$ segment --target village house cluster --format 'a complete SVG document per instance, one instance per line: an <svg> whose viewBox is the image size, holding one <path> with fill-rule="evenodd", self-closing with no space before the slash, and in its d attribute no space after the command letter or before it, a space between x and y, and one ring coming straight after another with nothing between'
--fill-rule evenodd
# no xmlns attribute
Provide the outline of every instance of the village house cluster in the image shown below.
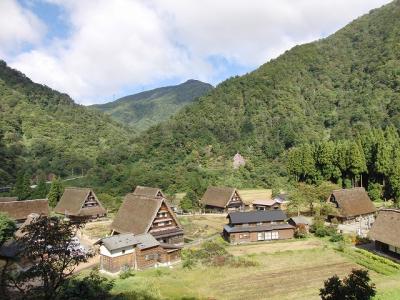
<svg viewBox="0 0 400 300"><path fill-rule="evenodd" d="M126 195L110 226L109 235L95 242L100 258L100 270L111 273L116 273L127 268L138 270L161 266L169 266L180 261L181 251L184 245L184 231L172 206L159 188L137 186L133 192ZM200 201L206 213L227 214L227 222L221 229L221 236L232 244L272 241L293 238L297 229L301 227L308 231L312 223L312 218L304 216L288 216L285 211L288 203L287 194L281 194L273 198L271 190L261 189L255 193L228 187L217 187L209 186ZM376 251L400 258L400 241L398 233L400 229L400 209L382 209L377 211L364 188L333 190L327 201L334 209L335 213L329 214L326 221L339 223L338 229L343 232L354 232L360 235L369 237L374 243ZM73 221L94 220L107 216L107 212L93 190L88 188L66 188L54 211ZM21 229L41 215L48 216L50 211L47 199L26 200L22 201L12 197L1 197L0 202L0 211L6 213L17 222L19 228L15 236L21 233ZM14 256L12 241L7 241L0 250L0 256Z"/></svg>

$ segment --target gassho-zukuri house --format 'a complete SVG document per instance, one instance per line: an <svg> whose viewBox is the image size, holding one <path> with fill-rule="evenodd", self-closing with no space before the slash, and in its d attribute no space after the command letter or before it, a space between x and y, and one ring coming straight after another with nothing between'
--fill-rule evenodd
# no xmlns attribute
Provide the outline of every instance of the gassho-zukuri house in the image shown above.
<svg viewBox="0 0 400 300"><path fill-rule="evenodd" d="M100 266L101 270L112 273L116 273L126 268L131 268L136 270L140 270L152 267L163 266L168 266L175 262L180 260L180 248L164 246L149 233L136 235L129 233L125 233L123 234L115 235L101 239L95 243L100 245Z"/></svg>
<svg viewBox="0 0 400 300"><path fill-rule="evenodd" d="M8 201L4 201L0 202L0 212L5 213L19 225L25 222L25 221L32 212L39 215L48 216L49 212L48 199L36 199L34 200ZM14 200L11 197L10 200Z"/></svg>
<svg viewBox="0 0 400 300"><path fill-rule="evenodd" d="M95 194L92 189L87 188L83 188L69 187L65 188L64 192L61 198L57 204L54 210L57 213L62 214L71 219L93 219L105 216L107 212Z"/></svg>
<svg viewBox="0 0 400 300"><path fill-rule="evenodd" d="M220 212L233 211L237 211L244 210L245 206L243 201L240 196L238 192L235 188L227 187L214 187L212 186L207 189L205 193L201 199L200 202L204 207L207 211Z"/></svg>
<svg viewBox="0 0 400 300"><path fill-rule="evenodd" d="M152 187L140 186L136 186L135 190L134 190L133 194L138 195L145 196L151 198L162 198L166 199L166 198L161 189Z"/></svg>
<svg viewBox="0 0 400 300"><path fill-rule="evenodd" d="M376 250L389 254L400 260L400 209L383 209L379 211L375 221L372 226L367 236L374 241Z"/></svg>
<svg viewBox="0 0 400 300"><path fill-rule="evenodd" d="M166 199L162 197L148 197L131 193L126 195L122 204L116 216L111 225L112 234L132 233L136 235L149 233L157 240L162 243L177 245L183 245L183 230L175 214L171 209L166 201Z"/></svg>
<svg viewBox="0 0 400 300"><path fill-rule="evenodd" d="M236 244L252 242L276 240L293 238L295 227L286 223L287 215L281 210L260 211L254 210L253 211L241 212L230 212L227 217L229 219L229 223L224 226L223 233L224 238L232 244Z"/></svg>
<svg viewBox="0 0 400 300"><path fill-rule="evenodd" d="M355 187L357 188L334 190L330 196L327 201L336 209L337 213L332 214L328 216L329 220L336 218L340 223L344 223L346 224L358 222L364 219L368 224L372 224L374 220L374 216L376 212L376 208L363 187Z"/></svg>

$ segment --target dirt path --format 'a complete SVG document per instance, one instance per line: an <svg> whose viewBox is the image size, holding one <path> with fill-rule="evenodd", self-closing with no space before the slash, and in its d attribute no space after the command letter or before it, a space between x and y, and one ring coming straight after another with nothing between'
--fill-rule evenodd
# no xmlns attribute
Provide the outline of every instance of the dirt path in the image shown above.
<svg viewBox="0 0 400 300"><path fill-rule="evenodd" d="M302 250L318 248L322 246L321 242L317 240L300 240L296 241L284 241L269 243L267 242L263 243L240 245L232 246L227 249L232 254L236 256L244 255L248 254L267 253L272 253L285 251L292 250Z"/></svg>
<svg viewBox="0 0 400 300"><path fill-rule="evenodd" d="M79 264L74 271L75 274L81 272L83 270L87 269L92 268L98 265L100 260L100 256L98 255L96 255L88 260L88 262Z"/></svg>

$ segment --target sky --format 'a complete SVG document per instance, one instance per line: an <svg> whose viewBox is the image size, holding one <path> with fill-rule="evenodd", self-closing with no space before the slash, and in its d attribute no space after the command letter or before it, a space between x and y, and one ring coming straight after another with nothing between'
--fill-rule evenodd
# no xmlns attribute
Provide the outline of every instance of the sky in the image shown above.
<svg viewBox="0 0 400 300"><path fill-rule="evenodd" d="M215 85L232 76L245 74L296 45L326 37L368 11L391 1L384 0L151 0L0 0L0 58L6 61L10 66L19 70L36 82L41 83L68 94L77 102L85 105L108 102L123 96L158 87L180 83L190 79L198 79Z"/></svg>

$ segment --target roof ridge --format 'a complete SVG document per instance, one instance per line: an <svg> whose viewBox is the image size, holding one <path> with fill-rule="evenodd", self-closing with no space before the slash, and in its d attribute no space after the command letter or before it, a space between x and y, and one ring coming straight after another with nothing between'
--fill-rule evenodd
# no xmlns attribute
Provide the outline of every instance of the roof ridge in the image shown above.
<svg viewBox="0 0 400 300"><path fill-rule="evenodd" d="M400 213L400 209L398 208L383 208L378 211L390 211L398 213Z"/></svg>

